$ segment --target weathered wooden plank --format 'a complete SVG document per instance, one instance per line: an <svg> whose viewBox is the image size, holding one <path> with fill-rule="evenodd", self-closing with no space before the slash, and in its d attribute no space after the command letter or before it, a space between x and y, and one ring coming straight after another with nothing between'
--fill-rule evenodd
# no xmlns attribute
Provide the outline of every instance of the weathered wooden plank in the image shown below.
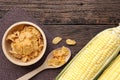
<svg viewBox="0 0 120 80"><path fill-rule="evenodd" d="M45 3L45 4L49 3L47 4L51 3L52 5L53 2L57 4L64 3L62 4L66 3L71 4L72 3L73 4L77 2L78 3L79 2L83 2L83 3L87 2L92 3L116 3L120 2L119 0L113 0L115 1L111 0L104 0L106 1L102 0L73 0L75 1L71 0L0 0L0 2L14 3L19 3L17 2L22 3L38 3L36 4L41 3Z"/></svg>
<svg viewBox="0 0 120 80"><path fill-rule="evenodd" d="M31 14L43 24L116 24L120 22L120 4L120 0L104 0L106 1L100 0L19 0L21 1L17 0L0 0L0 17L2 17L5 13L7 11L14 6L19 7L21 7Z"/></svg>

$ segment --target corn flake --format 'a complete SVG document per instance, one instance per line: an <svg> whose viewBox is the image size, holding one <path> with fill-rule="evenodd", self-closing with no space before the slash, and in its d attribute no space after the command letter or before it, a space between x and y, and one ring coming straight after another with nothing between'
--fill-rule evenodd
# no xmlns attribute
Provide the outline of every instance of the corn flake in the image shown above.
<svg viewBox="0 0 120 80"><path fill-rule="evenodd" d="M69 52L69 50L65 47L64 46L62 47L61 48L57 50L53 50L53 54L52 58L48 60L48 65L51 66L56 66L63 65L66 61L66 57L68 56Z"/></svg>
<svg viewBox="0 0 120 80"><path fill-rule="evenodd" d="M76 41L71 39L67 39L66 42L66 44L71 45L75 45L76 43Z"/></svg>
<svg viewBox="0 0 120 80"><path fill-rule="evenodd" d="M55 37L52 41L53 44L57 44L63 39L60 37Z"/></svg>
<svg viewBox="0 0 120 80"><path fill-rule="evenodd" d="M18 59L24 62L31 61L29 60L33 59L38 56L41 51L42 51L43 47L43 39L41 34L37 29L32 26L28 25L24 25L24 28L20 31L16 31L12 33L7 36L7 40L10 40L11 42L11 50L9 51L11 54L12 55L17 59Z"/></svg>

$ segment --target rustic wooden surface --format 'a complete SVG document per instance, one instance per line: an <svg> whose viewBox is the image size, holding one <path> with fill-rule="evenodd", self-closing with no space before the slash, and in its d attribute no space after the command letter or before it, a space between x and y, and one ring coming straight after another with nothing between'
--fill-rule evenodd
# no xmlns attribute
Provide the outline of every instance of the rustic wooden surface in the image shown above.
<svg viewBox="0 0 120 80"><path fill-rule="evenodd" d="M23 8L30 13L43 24L118 24L120 21L120 0L0 0L0 17L2 17L8 10L14 6L21 7Z"/></svg>
<svg viewBox="0 0 120 80"><path fill-rule="evenodd" d="M21 7L31 15L37 19L41 24L44 24L48 31L57 36L60 36L64 38L64 39L69 38L75 39L77 41L77 45L75 46L71 46L70 48L75 51L72 54L72 59L80 49L92 38L99 32L107 28L117 26L120 21L120 0L0 0L0 20L13 6L20 7ZM52 73L53 75L46 78L46 80L54 80L55 78L63 68L63 67L58 69L52 70L48 70L41 73L43 74L40 74L34 77L32 80L37 80L38 78L45 77L42 75L48 75ZM6 76L13 75L8 73L7 75L1 77L6 77L5 80L9 79ZM21 73L18 72L19 75L17 76L21 76ZM4 72L3 73L4 75Z"/></svg>

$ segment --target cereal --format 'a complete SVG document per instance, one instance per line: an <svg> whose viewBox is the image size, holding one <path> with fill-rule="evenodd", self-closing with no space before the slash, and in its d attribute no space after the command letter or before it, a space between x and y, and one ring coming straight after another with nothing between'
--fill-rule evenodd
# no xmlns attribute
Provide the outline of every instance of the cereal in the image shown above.
<svg viewBox="0 0 120 80"><path fill-rule="evenodd" d="M71 39L67 39L66 42L66 44L71 45L75 45L76 43L76 41Z"/></svg>
<svg viewBox="0 0 120 80"><path fill-rule="evenodd" d="M23 63L24 62L27 62L28 58L28 56L26 56L22 58Z"/></svg>
<svg viewBox="0 0 120 80"><path fill-rule="evenodd" d="M44 45L43 40L43 38L41 34L37 29L32 26L28 25L24 25L23 29L19 31L16 31L12 33L7 36L7 40L10 40L11 42L11 50L9 51L11 55L15 57L15 58L20 60L24 62L30 61L32 59L36 58L42 50L43 48L43 43Z"/></svg>
<svg viewBox="0 0 120 80"><path fill-rule="evenodd" d="M60 37L55 37L52 41L53 44L57 44L63 39Z"/></svg>
<svg viewBox="0 0 120 80"><path fill-rule="evenodd" d="M63 47L57 50L55 50L53 51L53 55L51 59L48 60L48 65L51 66L58 66L63 64L67 61L66 60L67 55L68 57L69 51L66 47L63 46Z"/></svg>

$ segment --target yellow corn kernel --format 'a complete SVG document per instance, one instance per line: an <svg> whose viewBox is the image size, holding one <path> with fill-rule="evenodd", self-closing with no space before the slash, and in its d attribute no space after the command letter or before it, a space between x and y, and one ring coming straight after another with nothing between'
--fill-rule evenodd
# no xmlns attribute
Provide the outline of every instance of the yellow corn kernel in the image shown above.
<svg viewBox="0 0 120 80"><path fill-rule="evenodd" d="M120 32L120 28L118 32L118 30L115 30L119 28L111 28L113 29L108 29L104 31L103 31L100 33L95 37L80 51L65 68L57 77L56 80L93 80L105 67L113 58L114 57L117 55L120 49L119 50L120 43L120 39L119 35L120 36L119 32Z"/></svg>
<svg viewBox="0 0 120 80"><path fill-rule="evenodd" d="M102 74L98 80L120 80L120 55L118 55L118 56L110 65Z"/></svg>

